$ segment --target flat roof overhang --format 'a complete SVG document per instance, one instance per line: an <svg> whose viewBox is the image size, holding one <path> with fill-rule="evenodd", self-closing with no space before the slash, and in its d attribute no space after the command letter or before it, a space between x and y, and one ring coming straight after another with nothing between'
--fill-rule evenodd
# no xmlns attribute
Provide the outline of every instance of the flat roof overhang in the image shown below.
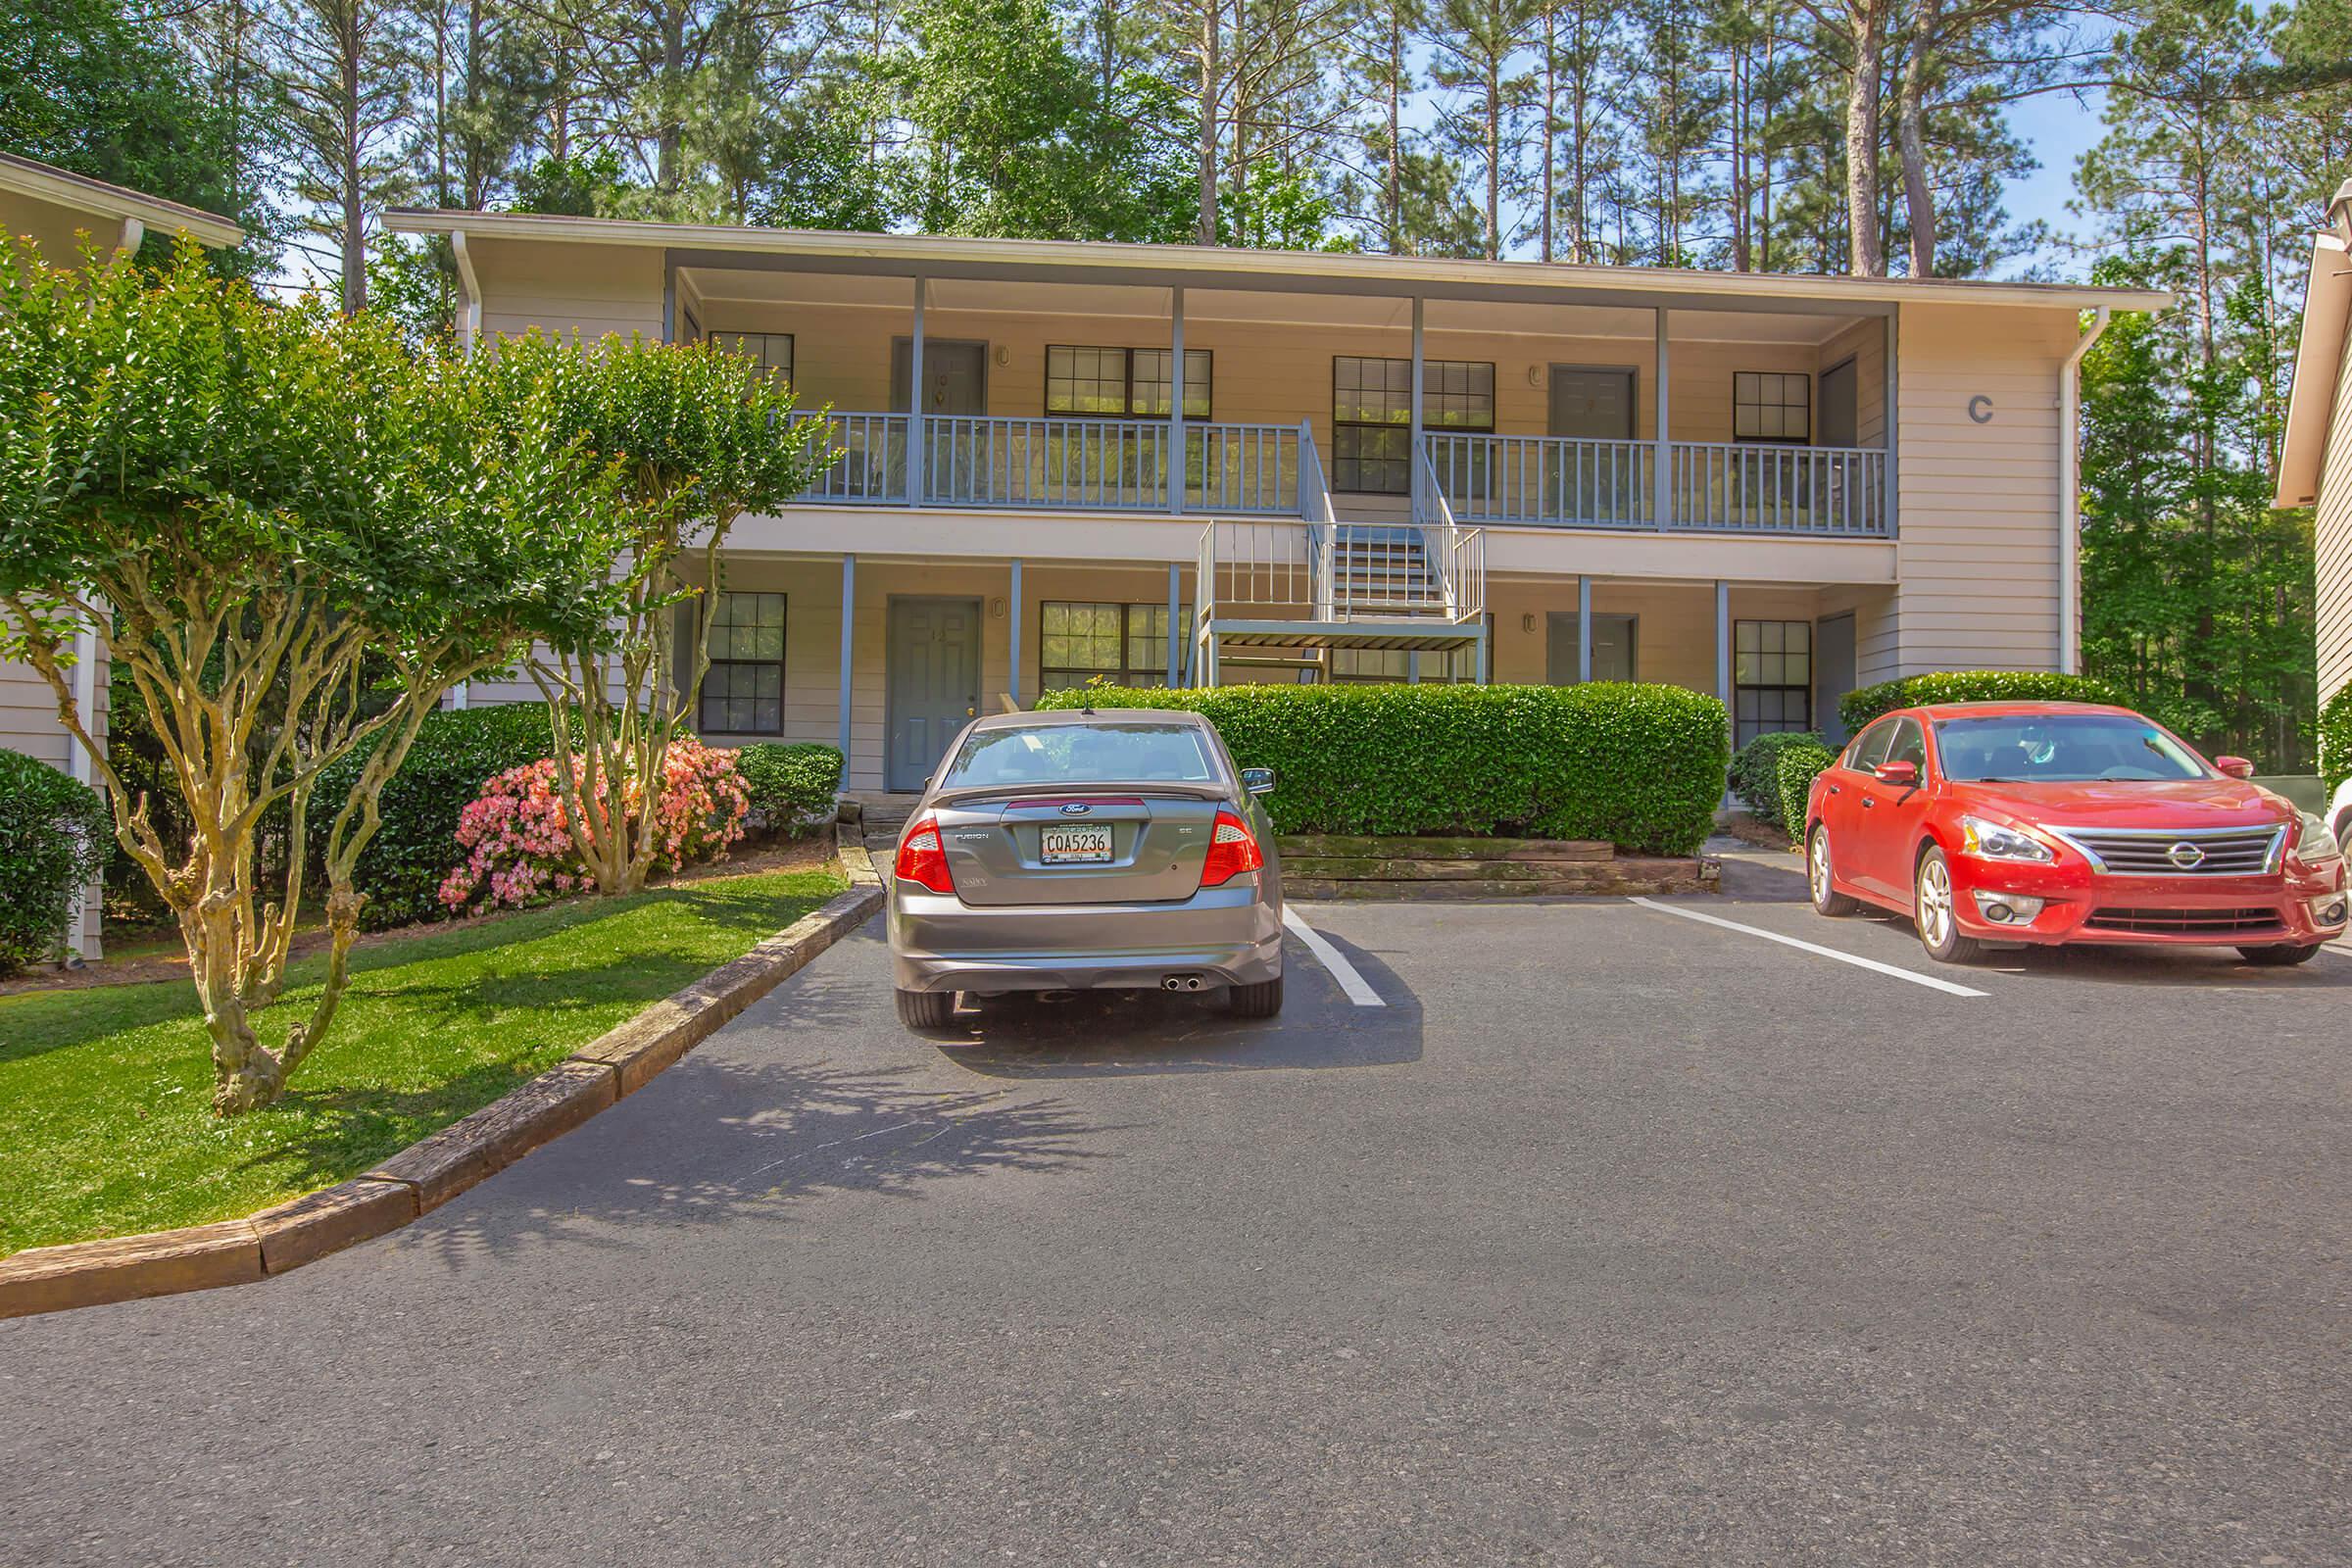
<svg viewBox="0 0 2352 1568"><path fill-rule="evenodd" d="M244 242L244 230L224 217L125 187L90 178L30 159L0 152L0 189L69 210L121 220L135 219L150 232L170 234L184 231L203 245L229 249Z"/></svg>
<svg viewBox="0 0 2352 1568"><path fill-rule="evenodd" d="M389 230L412 233L464 233L472 238L659 249L670 273L681 268L859 272L874 275L1015 279L1053 272L1101 283L1505 300L1557 304L1572 301L1692 310L1773 310L1885 316L1903 303L2154 311L2173 303L2169 291L2060 284L1757 273L1400 257L1362 253L1282 252L1192 246L813 231L425 209L393 209L384 216Z"/></svg>

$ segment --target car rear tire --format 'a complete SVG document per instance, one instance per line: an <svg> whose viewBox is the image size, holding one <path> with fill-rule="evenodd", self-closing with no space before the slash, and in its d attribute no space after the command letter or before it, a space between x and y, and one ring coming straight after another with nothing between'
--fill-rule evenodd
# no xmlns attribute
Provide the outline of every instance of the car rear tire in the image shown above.
<svg viewBox="0 0 2352 1568"><path fill-rule="evenodd" d="M1976 962L1985 952L1984 944L1961 933L1957 924L1957 897L1952 885L1948 862L1941 849L1931 847L1919 859L1915 875L1915 921L1920 938L1929 955L1940 962L1963 964Z"/></svg>
<svg viewBox="0 0 2352 1568"><path fill-rule="evenodd" d="M1258 983L1233 985L1228 988L1227 1003L1228 1010L1236 1016L1246 1018L1272 1018L1280 1013L1283 1003L1283 978L1279 975L1272 980Z"/></svg>
<svg viewBox="0 0 2352 1568"><path fill-rule="evenodd" d="M2320 950L2320 944L2306 946L2288 945L2275 945L2255 947L2242 947L2238 950L2243 960L2252 965L2265 967L2297 965L2310 961Z"/></svg>
<svg viewBox="0 0 2352 1568"><path fill-rule="evenodd" d="M1860 901L1837 891L1832 875L1831 848L1826 825L1816 824L1807 840L1807 877L1812 906L1819 914L1829 917L1843 917L1856 912L1860 906Z"/></svg>
<svg viewBox="0 0 2352 1568"><path fill-rule="evenodd" d="M898 989L895 993L896 1012L902 1024L912 1030L927 1031L945 1028L950 1022L956 1004L956 994L952 992L919 992Z"/></svg>

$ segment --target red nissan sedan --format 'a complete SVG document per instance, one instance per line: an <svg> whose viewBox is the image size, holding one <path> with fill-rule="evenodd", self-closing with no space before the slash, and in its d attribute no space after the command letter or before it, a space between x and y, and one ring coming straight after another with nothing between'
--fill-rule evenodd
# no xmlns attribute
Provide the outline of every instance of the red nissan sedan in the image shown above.
<svg viewBox="0 0 2352 1568"><path fill-rule="evenodd" d="M2150 943L2234 947L2252 964L2300 964L2346 928L2346 864L2335 835L2317 817L2250 782L2251 763L2227 756L2212 763L2153 720L2124 709L2081 704L2009 702L1943 705L1895 710L1871 723L1812 784L1804 822L1808 876L1813 906L1822 915L1847 915L1864 903L1911 915L1929 954L1942 961L1969 962L1990 944Z"/></svg>

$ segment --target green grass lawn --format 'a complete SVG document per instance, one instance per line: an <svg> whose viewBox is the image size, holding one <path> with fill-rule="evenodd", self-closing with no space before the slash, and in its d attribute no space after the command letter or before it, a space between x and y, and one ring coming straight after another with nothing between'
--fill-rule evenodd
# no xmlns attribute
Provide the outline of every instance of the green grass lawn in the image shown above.
<svg viewBox="0 0 2352 1568"><path fill-rule="evenodd" d="M276 1105L226 1121L212 1115L210 1044L186 980L0 997L0 1255L30 1247L159 1229L241 1215L346 1178L500 1096L623 1019L743 953L845 886L831 868L710 879L615 901L587 901L356 950L350 986L333 1026ZM257 1018L263 1040L273 1045L310 1007L323 959L295 963L287 995Z"/></svg>

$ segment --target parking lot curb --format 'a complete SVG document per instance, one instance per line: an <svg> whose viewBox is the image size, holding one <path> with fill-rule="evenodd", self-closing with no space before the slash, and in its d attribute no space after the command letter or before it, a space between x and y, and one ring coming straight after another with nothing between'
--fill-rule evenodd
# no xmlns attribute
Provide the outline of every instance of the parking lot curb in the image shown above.
<svg viewBox="0 0 2352 1568"><path fill-rule="evenodd" d="M29 1249L0 1259L0 1319L254 1282L396 1230L619 1102L867 919L883 903L879 880L859 845L857 864L844 847L841 858L852 887L737 958L626 1021L500 1099L390 1157L364 1174L244 1218L104 1240Z"/></svg>

